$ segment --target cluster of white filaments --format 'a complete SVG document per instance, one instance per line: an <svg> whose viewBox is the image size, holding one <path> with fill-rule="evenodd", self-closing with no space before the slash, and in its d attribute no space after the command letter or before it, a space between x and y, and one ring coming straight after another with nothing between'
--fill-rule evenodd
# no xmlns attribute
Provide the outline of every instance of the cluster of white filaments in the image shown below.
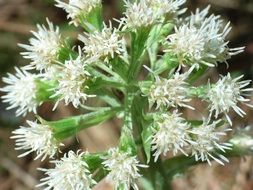
<svg viewBox="0 0 253 190"><path fill-rule="evenodd" d="M23 44L19 44L19 46L23 48L28 51L20 53L27 59L31 59L31 64L26 68L36 68L36 69L41 71L50 68L54 63L57 60L58 52L61 47L61 36L58 27L54 27L53 23L51 23L47 18L47 22L49 27L48 29L43 25L37 25L38 30L37 32L31 31L35 38L30 38L29 42L31 43L29 45Z"/></svg>
<svg viewBox="0 0 253 190"><path fill-rule="evenodd" d="M85 69L85 66L83 58L79 50L79 54L77 58L75 59L70 58L69 60L66 60L61 71L57 80L58 81L58 85L56 89L54 89L55 93L52 97L57 97L58 99L56 103L54 108L56 108L58 104L61 100L65 100L64 101L67 106L70 102L76 108L77 108L82 104L90 97L94 97L94 95L89 95L84 92L88 87L85 83L86 83L90 76L89 72Z"/></svg>
<svg viewBox="0 0 253 190"><path fill-rule="evenodd" d="M135 181L142 176L139 173L139 167L140 167L144 168L148 166L139 163L136 156L131 156L128 154L124 152L120 152L120 150L115 148L111 148L108 152L108 155L104 157L105 161L102 163L106 169L110 171L110 172L107 176L107 180L115 185L115 189L121 188L126 190L131 188L131 186L134 190L138 190L138 187Z"/></svg>
<svg viewBox="0 0 253 190"><path fill-rule="evenodd" d="M224 137L230 129L225 127L223 120L217 120L222 115L232 125L229 115L229 111L233 110L242 117L246 114L239 106L240 103L252 107L249 97L253 88L245 88L250 84L250 80L240 81L243 76L233 79L229 74L220 78L217 83L200 86L191 86L191 82L198 77L197 69L216 66L221 62L226 62L231 56L242 52L244 48L229 48L226 38L231 29L230 23L224 24L219 16L212 15L208 16L209 6L202 11L198 9L188 17L183 19L177 17L187 10L181 7L187 0L124 0L126 9L123 18L119 19L119 25L116 29L111 22L107 25L100 23L102 0L55 0L56 6L65 10L71 23L76 26L80 25L87 29L87 33L82 34L77 38L85 44L75 52L75 46L71 49L61 36L58 28L47 19L48 26L38 25L38 32L32 31L33 36L29 41L29 45L19 44L26 51L21 53L25 58L31 60L31 64L21 69L15 68L17 74L10 74L2 80L7 84L0 91L7 93L2 97L3 101L11 105L6 109L16 108L16 116L25 115L29 112L36 112L37 107L41 105L43 100L55 100L54 110L61 100L67 105L71 104L76 108L82 107L88 98L95 97L90 93L100 93L99 97L110 105L118 104L118 98L122 99L120 91L126 99L122 113L127 116L127 111L134 105L143 105L148 97L150 107L147 114L143 113L143 119L153 122L149 127L151 134L146 139L156 162L160 155L165 155L171 152L174 156L180 154L194 157L196 161L210 162L214 160L222 165L229 160L224 155L227 150L231 149L231 143L224 143ZM115 185L115 189L127 190L131 189L138 190L137 180L141 178L140 170L147 167L138 160L137 155L129 154L131 147L124 142L119 142L128 148L129 153L117 148L112 148L106 153L96 155L101 165L97 167L90 165L91 171L88 164L85 160L86 153L70 151L59 160L51 161L56 167L49 169L41 169L46 175L38 186L48 190L91 190L96 183L92 176L100 177L108 171L107 180ZM33 152L37 154L35 159L53 158L61 145L59 136L69 136L68 130L73 130L68 124L74 123L79 131L79 120L84 116L70 118L72 122L66 122L66 129L63 135L47 122L27 121L29 127L22 126L14 131L12 137L16 142L16 149L25 151L19 157L25 156ZM192 98L198 98L209 103L209 117L200 121L193 121L185 119L179 111L184 108L195 109L189 105ZM147 80L138 81L139 68L141 68L143 55L149 55L152 71L148 69L155 77L148 75ZM116 109L112 108L109 112L94 112L86 118L92 118L95 114L98 118L91 122L87 121L88 125L104 120L112 116ZM176 26L166 38L163 30L170 25ZM131 43L127 43L127 35L131 36ZM40 74L30 74L28 70L33 70ZM138 96L140 88L145 97ZM96 91L100 84L103 89L99 92ZM100 173L96 168L102 168L104 173ZM96 110L101 108L91 108L87 106L87 109ZM61 124L62 120L55 123ZM128 55L128 47L131 53ZM170 75L165 79L166 74Z"/></svg>
<svg viewBox="0 0 253 190"><path fill-rule="evenodd" d="M175 27L175 33L171 34L167 37L168 42L166 43L168 47L164 52L169 52L176 55L181 63L194 64L198 65L201 64L206 65L210 67L216 66L218 62L224 62L232 56L242 52L244 48L243 47L235 48L230 48L227 46L228 42L225 39L227 35L231 30L230 23L227 23L222 30L223 23L218 16L213 15L206 17L208 11L208 7L201 12L197 11L196 14L192 14L190 18L186 19L185 23L183 22L179 27Z"/></svg>
<svg viewBox="0 0 253 190"><path fill-rule="evenodd" d="M78 152L76 154L72 151L69 151L68 154L65 154L64 157L59 160L51 161L55 166L54 168L48 169L39 169L43 171L44 171L47 176L46 178L41 179L41 183L38 185L39 187L43 186L45 190L52 190L50 189L57 190L91 190L92 186L96 184L96 181L92 179L92 176L89 170L88 164L84 161L83 157L85 153L83 151L82 153Z"/></svg>
<svg viewBox="0 0 253 190"><path fill-rule="evenodd" d="M68 13L67 18L73 20L69 23L73 23L76 27L78 25L82 17L85 17L93 11L94 9L95 8L101 5L101 0L70 0L68 1L70 2L66 3L61 0L55 0L57 4L55 6L63 9Z"/></svg>
<svg viewBox="0 0 253 190"><path fill-rule="evenodd" d="M91 63L99 61L109 62L109 60L114 58L116 54L117 55L122 55L125 51L125 43L124 39L120 36L117 29L113 28L111 22L107 27L104 23L104 27L101 32L97 31L93 33L83 35L79 35L79 39L86 45L83 48L84 53L86 54L87 58L86 62Z"/></svg>
<svg viewBox="0 0 253 190"><path fill-rule="evenodd" d="M40 124L35 121L35 122L31 121L27 121L27 124L31 127L25 127L21 126L20 128L13 131L12 133L15 134L10 138L15 139L16 143L16 150L25 150L27 151L22 154L18 157L23 157L31 153L32 152L36 152L37 156L36 155L35 160L39 158L43 160L48 156L51 158L53 158L57 151L59 146L63 144L58 143L53 134L52 130L49 126L44 124Z"/></svg>
<svg viewBox="0 0 253 190"><path fill-rule="evenodd" d="M224 165L224 162L228 162L228 159L224 156L221 153L224 153L227 149L231 149L232 144L228 143L220 143L221 137L226 135L226 132L232 130L229 128L225 128L224 129L220 119L211 123L209 120L204 119L202 125L193 127L183 119L177 111L175 111L171 114L160 114L154 122L154 134L152 138L152 150L155 151L154 156L155 162L162 153L165 156L168 152L172 152L174 156L180 152L187 156L190 151L192 156L194 156L196 161L207 161L211 166L211 160L214 160L220 164ZM218 151L222 152L219 154Z"/></svg>
<svg viewBox="0 0 253 190"><path fill-rule="evenodd" d="M16 73L15 75L8 73L8 77L3 77L3 81L7 84L6 86L0 89L0 91L7 93L7 94L2 96L3 102L9 103L11 105L6 109L10 109L17 108L16 113L17 116L23 115L23 116L27 114L27 112L32 112L36 113L36 109L40 104L40 103L36 98L36 80L38 76L34 74L32 74L23 69L21 69L15 68Z"/></svg>
<svg viewBox="0 0 253 190"><path fill-rule="evenodd" d="M184 147L188 145L188 141L189 137L188 133L189 129L189 124L181 117L179 116L182 115L176 112L171 113L173 114L168 114L164 113L159 116L158 115L159 119L155 120L154 134L152 138L152 150L155 151L154 156L155 162L161 154L166 155L168 151L172 151L175 156L178 152L181 152L186 155L188 154L184 151Z"/></svg>
<svg viewBox="0 0 253 190"><path fill-rule="evenodd" d="M186 10L186 8L180 9L180 7L187 1L185 0L146 0L150 7L160 15L163 16L168 13L172 15L173 16L179 15L185 12Z"/></svg>
<svg viewBox="0 0 253 190"><path fill-rule="evenodd" d="M181 6L187 1L185 0L141 0L134 2L133 3L128 0L125 0L126 11L124 13L125 17L121 19L121 24L124 24L126 29L127 28L136 29L144 27L149 27L158 22L167 14L170 14L174 16L172 17L182 14L187 9L180 9L180 5Z"/></svg>
<svg viewBox="0 0 253 190"><path fill-rule="evenodd" d="M218 129L216 129L220 123L222 121L218 120L211 123L207 120L204 120L202 125L197 127L195 127L189 132L194 135L195 139L189 140L191 147L192 154L195 158L196 161L200 160L202 161L206 161L211 165L210 159L212 159L219 163L219 164L224 165L224 162L229 162L227 158L220 153L219 152L219 151L224 153L226 150L231 149L232 145L233 144L227 143L220 143L221 137L226 135L226 131L232 130L230 128L226 128L226 129L222 131L218 131Z"/></svg>
<svg viewBox="0 0 253 190"><path fill-rule="evenodd" d="M139 2L135 2L131 3L129 0L125 0L126 11L124 12L125 17L121 19L121 22L127 27L125 28L137 29L142 27L146 27L150 26L154 24L157 18L157 13L153 11L153 10L148 4L146 1L147 0L140 0Z"/></svg>
<svg viewBox="0 0 253 190"><path fill-rule="evenodd" d="M190 106L186 104L192 100L186 96L189 90L186 80L188 76L188 73L181 74L177 73L175 73L172 77L168 79L164 78L161 78L157 76L155 77L155 81L151 86L148 95L150 104L152 105L156 102L156 109L160 108L161 106L170 107L177 107L177 106L190 108L191 109L195 109Z"/></svg>
<svg viewBox="0 0 253 190"><path fill-rule="evenodd" d="M216 119L219 115L219 114L224 113L231 126L232 122L228 114L231 108L239 115L242 117L247 114L238 106L239 102L244 104L250 107L252 107L250 103L250 99L244 97L246 96L250 96L250 92L252 92L253 88L244 88L250 84L251 80L247 80L241 81L240 80L244 76L240 76L234 79L232 78L230 74L226 74L228 75L221 77L216 84L211 85L210 83L208 86L207 93L205 99L210 103L209 107L212 114L213 112Z"/></svg>

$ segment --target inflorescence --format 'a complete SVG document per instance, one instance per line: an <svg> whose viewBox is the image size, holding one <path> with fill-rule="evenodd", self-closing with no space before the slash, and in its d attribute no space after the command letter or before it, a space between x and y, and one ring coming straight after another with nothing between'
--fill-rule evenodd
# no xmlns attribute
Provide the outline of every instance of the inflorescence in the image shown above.
<svg viewBox="0 0 253 190"><path fill-rule="evenodd" d="M232 125L231 111L235 112L242 117L246 114L241 105L253 107L250 103L250 98L253 88L249 87L251 80L242 80L243 76L233 78L231 73L220 77L215 84L211 79L205 84L195 85L196 73L202 70L206 71L227 62L232 56L243 52L244 47L230 48L226 38L231 29L230 22L226 23L218 16L213 14L209 15L210 6L202 10L198 9L189 16L186 16L185 0L139 0L133 1L125 0L125 11L122 18L116 20L117 27L110 21L108 25L102 22L101 14L102 8L101 0L69 0L68 2L56 0L56 6L65 10L70 23L77 27L83 27L86 31L78 36L82 46L72 46L60 33L59 27L55 26L47 18L47 25L37 25L37 31L32 31L33 37L29 41L29 45L19 44L25 51L20 54L30 61L30 65L20 68L15 68L15 74L8 74L2 80L7 85L0 90L7 94L2 96L3 102L8 103L8 109L16 109L16 116L25 116L30 112L37 114L37 108L45 101L53 101L55 110L61 101L76 108L83 107L90 98L100 98L111 106L110 110L123 108L124 119L119 146L102 153L93 155L87 152L76 152L70 151L60 159L51 162L56 166L51 169L40 169L47 175L38 186L43 187L47 190L90 190L99 181L95 176L103 169L102 175L107 175L106 180L114 184L115 189L127 190L131 188L138 190L138 179L143 177L142 171L148 169L149 159L137 156L137 140L144 147L147 158L151 155L151 159L155 162L160 162L163 157L168 155L175 156L182 154L187 157L193 156L195 160L209 163L213 160L223 165L228 160L225 155L226 151L232 149L232 144L226 142L226 136ZM12 139L16 141L17 150L23 150L22 157L33 152L37 153L35 159L55 158L60 151L61 141L65 138L88 126L101 122L116 115L115 111L101 110L95 114L70 117L64 120L49 122L39 119L39 121L27 121L28 127L23 126L13 131ZM191 103L193 99L203 101L208 104L206 115L201 115L199 120L194 122L183 114L183 110L188 109L195 113L195 108ZM137 137L133 136L134 116L142 120L138 130L149 131L148 136L143 132ZM146 66L148 72L146 77L137 77L144 63L149 58L141 59L143 55L148 55L151 63ZM125 101L120 101L113 93L120 90L124 96ZM138 107L140 113L133 114L130 107ZM87 157L95 158L100 161L91 163ZM148 106L139 102L148 102Z"/></svg>

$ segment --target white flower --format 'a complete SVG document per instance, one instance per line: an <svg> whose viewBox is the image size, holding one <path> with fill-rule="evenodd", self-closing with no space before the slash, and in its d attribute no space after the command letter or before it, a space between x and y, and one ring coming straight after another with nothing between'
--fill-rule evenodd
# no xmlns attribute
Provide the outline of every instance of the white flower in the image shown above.
<svg viewBox="0 0 253 190"><path fill-rule="evenodd" d="M67 106L70 102L76 108L77 108L90 97L94 97L94 95L89 95L84 92L88 87L85 84L90 76L89 72L85 69L85 66L84 61L81 54L79 49L79 56L75 59L66 60L63 66L63 68L58 79L58 86L55 90L55 94L51 97L55 97L59 98L55 105L54 109L56 108L59 102L59 101L64 100L64 101Z"/></svg>
<svg viewBox="0 0 253 190"><path fill-rule="evenodd" d="M47 176L46 178L41 179L41 184L38 185L38 187L43 186L48 186L43 190L51 190L49 189L57 190L91 190L93 185L97 184L96 183L92 178L92 177L87 164L83 159L84 153L77 153L76 155L73 151L69 151L67 155L66 153L64 156L61 160L50 161L55 164L55 168L47 169L39 169L43 171L44 171Z"/></svg>
<svg viewBox="0 0 253 190"><path fill-rule="evenodd" d="M183 74L179 74L177 71L170 79L161 78L157 76L155 78L155 82L151 86L148 95L149 101L151 107L155 102L156 104L156 109L157 109L162 106L171 107L177 107L177 106L190 108L191 109L195 109L190 106L186 104L192 100L188 96L187 98L188 91L189 91L187 82L185 82L191 71L189 69L189 72Z"/></svg>
<svg viewBox="0 0 253 190"><path fill-rule="evenodd" d="M222 131L217 131L216 127L221 121L222 120L215 121L211 124L208 120L204 120L202 125L198 127L194 127L190 132L196 137L192 140L189 140L190 145L191 143L192 154L195 158L196 161L207 161L211 166L210 158L222 165L224 165L223 161L228 162L230 161L224 156L220 153L216 152L219 151L224 153L227 149L231 149L232 144L228 143L221 143L219 142L221 137L226 135L226 131L232 130L228 128Z"/></svg>
<svg viewBox="0 0 253 190"><path fill-rule="evenodd" d="M87 59L89 60L85 61L89 63L95 62L100 60L105 62L109 62L110 59L115 57L115 55L122 55L125 51L125 42L118 32L118 30L112 27L111 22L107 27L104 23L104 27L101 32L99 31L95 31L94 33L82 35L79 35L79 39L86 45L83 48L85 54L87 54Z"/></svg>
<svg viewBox="0 0 253 190"><path fill-rule="evenodd" d="M36 85L35 80L38 79L38 75L32 74L28 72L23 69L19 69L15 67L16 73L15 75L9 73L8 72L7 77L3 77L3 81L7 84L6 86L0 89L0 91L8 93L6 95L2 96L3 102L7 102L11 105L6 109L10 109L17 108L16 113L17 116L21 115L25 116L27 113L32 111L36 114L36 109L40 104L41 103L36 100Z"/></svg>
<svg viewBox="0 0 253 190"><path fill-rule="evenodd" d="M187 145L188 145L187 139L189 139L188 133L189 127L188 123L181 117L179 116L182 115L176 112L174 112L170 114L161 114L154 122L155 127L154 130L154 134L152 138L152 150L156 152L154 154L155 158L155 162L161 154L166 155L167 152L172 151L175 156L179 151L186 155L187 155L183 148Z"/></svg>
<svg viewBox="0 0 253 190"><path fill-rule="evenodd" d="M185 12L186 10L186 8L182 9L180 9L180 5L181 6L187 1L185 0L146 0L150 7L154 9L154 11L158 12L161 16L164 16L166 14L172 14L173 16L175 15L179 15Z"/></svg>
<svg viewBox="0 0 253 190"><path fill-rule="evenodd" d="M251 96L248 93L253 91L253 88L244 88L250 84L251 80L240 81L243 77L243 75L238 77L234 79L231 77L229 73L228 72L227 76L223 76L217 83L213 85L209 84L208 87L206 97L203 98L210 103L209 107L211 113L215 112L214 116L217 118L220 113L224 113L229 123L232 125L232 122L228 115L229 110L232 108L236 113L242 117L246 114L237 104L240 102L251 107L253 106L249 104L250 100L250 99L244 97L247 96Z"/></svg>
<svg viewBox="0 0 253 190"><path fill-rule="evenodd" d="M132 3L128 0L125 0L126 11L124 13L125 17L121 19L121 24L125 25L125 28L136 29L143 27L148 27L153 25L158 18L159 16L159 12L153 10L151 6L150 7L147 1L148 0L140 0Z"/></svg>
<svg viewBox="0 0 253 190"><path fill-rule="evenodd" d="M197 62L202 59L205 45L205 37L204 33L203 33L196 28L192 27L187 27L189 26L182 24L179 28L175 27L175 33L168 36L169 43L168 41L169 49L164 51L166 52L172 52L177 55L181 64L184 64L184 59Z"/></svg>
<svg viewBox="0 0 253 190"><path fill-rule="evenodd" d="M180 27L175 27L175 33L168 36L168 42L166 43L168 47L164 52L169 52L177 56L181 64L193 64L197 65L201 64L206 65L210 67L214 67L220 62L224 62L232 56L242 52L245 47L233 48L228 48L228 42L225 38L230 31L231 30L230 23L227 23L223 29L223 21L219 19L219 16L212 15L206 18L203 18L207 15L208 9L207 8L201 12L197 11L195 15L191 15L187 22L182 24Z"/></svg>
<svg viewBox="0 0 253 190"><path fill-rule="evenodd" d="M135 182L137 179L141 177L138 167L148 167L145 165L140 164L136 157L137 156L130 156L129 154L122 152L118 151L120 150L112 147L108 152L108 156L104 157L105 160L102 164L104 165L106 169L110 171L110 172L107 176L107 180L114 184L115 184L115 189L120 187L126 190L130 189L131 186L134 190L138 190L138 186Z"/></svg>
<svg viewBox="0 0 253 190"><path fill-rule="evenodd" d="M26 152L20 155L19 156L19 157L23 157L27 155L32 152L36 152L37 156L36 155L35 160L39 158L43 161L48 155L51 159L55 155L57 151L60 144L57 141L54 137L52 130L50 126L31 121L27 121L27 124L31 127L25 127L21 126L20 128L13 131L12 133L14 134L11 138L16 140L16 146L17 146L16 150L26 150Z"/></svg>
<svg viewBox="0 0 253 190"><path fill-rule="evenodd" d="M101 0L70 0L68 1L70 2L66 3L61 0L56 0L57 4L55 6L63 9L68 13L67 18L69 18L73 20L69 23L73 23L76 27L80 21L80 18L83 17L87 16L89 14L97 7L101 4Z"/></svg>
<svg viewBox="0 0 253 190"><path fill-rule="evenodd" d="M48 29L43 25L37 25L38 30L37 32L31 31L35 38L30 38L29 43L30 41L30 45L23 44L19 44L20 48L21 47L28 51L26 52L22 52L21 55L23 55L25 59L26 58L31 60L31 66L26 68L31 68L35 67L38 70L43 70L51 67L57 59L59 49L61 48L61 38L58 27L54 27L54 26L47 18L47 24L48 22L49 29Z"/></svg>

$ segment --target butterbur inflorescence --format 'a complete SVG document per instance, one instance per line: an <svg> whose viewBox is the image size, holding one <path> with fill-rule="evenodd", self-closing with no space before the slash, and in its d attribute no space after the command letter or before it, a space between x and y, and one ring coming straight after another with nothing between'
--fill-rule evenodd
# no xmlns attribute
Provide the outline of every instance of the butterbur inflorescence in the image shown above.
<svg viewBox="0 0 253 190"><path fill-rule="evenodd" d="M86 109L85 113L54 121L46 121L39 117L39 121L27 121L29 127L21 127L13 131L12 139L16 140L16 149L25 151L19 157L25 156L32 152L36 153L35 159L45 160L47 157L51 159L61 155L60 147L64 139L76 135L79 131L99 124L115 116L122 120L122 124L118 147L97 153L68 151L62 158L51 161L56 167L49 169L41 169L46 175L38 186L48 190L91 190L103 177L118 190L137 189L152 185L155 190L158 184L166 189L172 177L182 171L181 165L185 168L202 161L211 164L213 160L222 165L229 161L228 156L247 153L247 150L237 151L246 143L238 143L238 137L235 141L228 132L232 130L232 118L229 113L234 112L243 117L247 113L240 105L252 107L250 97L253 90L250 86L252 80L243 80L243 76L235 77L229 73L214 82L210 74L220 62L227 64L231 56L242 52L244 47L230 48L227 37L231 29L230 23L224 23L219 15L209 14L210 6L202 10L198 9L189 15L186 11L185 0L139 0L133 1L125 0L125 9L123 16L107 23L103 22L101 0L71 0L67 1L55 0L56 6L65 9L70 22L84 30L75 40L71 40L60 34L60 30L47 20L48 26L38 25L38 31L32 32L34 37L29 40L30 45L18 44L27 51L20 54L31 61L29 65L19 69L15 68L16 74L8 74L2 81L7 85L0 90L6 94L1 99L10 106L6 109L16 108L16 116L25 116L29 112L37 113L37 108L45 102L53 102L55 110L61 101L67 106L82 110ZM94 99L104 107L86 105L90 98ZM204 108L193 103L202 101L207 104ZM209 78L206 82L199 80L204 75ZM71 42L79 40L79 46ZM233 148L234 143L237 147Z"/></svg>
<svg viewBox="0 0 253 190"><path fill-rule="evenodd" d="M40 186L38 187L45 186L45 190L51 190L49 189L60 190L64 189L69 190L69 189L78 190L91 190L92 185L96 184L96 181L92 179L88 164L83 160L84 152L79 153L81 152L74 153L73 151L70 151L66 154L59 160L50 161L56 166L54 168L48 169L40 168L39 170L43 171L48 176L42 179L41 178L41 183L37 186Z"/></svg>
<svg viewBox="0 0 253 190"><path fill-rule="evenodd" d="M33 31L32 30L32 34L35 36L29 40L30 44L28 45L24 44L20 44L18 45L28 51L20 53L24 56L24 58L29 59L31 60L31 64L25 67L30 68L34 67L38 70L43 70L51 67L57 59L58 53L62 45L62 41L60 33L58 27L54 27L53 23L51 23L47 18L48 28L46 26L42 25L37 25L38 30L37 32Z"/></svg>
<svg viewBox="0 0 253 190"><path fill-rule="evenodd" d="M11 138L16 140L17 150L25 150L27 151L18 157L22 157L27 155L30 153L35 151L37 155L35 159L41 158L43 161L48 155L51 159L52 158L54 157L60 145L64 145L60 143L59 143L55 137L54 137L52 129L48 125L44 124L40 124L35 121L35 122L31 121L27 121L27 124L31 127L25 127L21 126L20 128L13 131L14 136L11 136Z"/></svg>
<svg viewBox="0 0 253 190"><path fill-rule="evenodd" d="M130 188L132 185L133 189L138 190L138 187L135 181L142 176L139 173L139 168L144 168L148 166L139 163L136 156L132 156L127 153L122 152L121 153L119 149L113 148L108 151L108 155L104 157L105 161L102 164L104 165L106 170L109 170L109 175L108 173L107 179L111 182L115 184L115 188L131 189Z"/></svg>
<svg viewBox="0 0 253 190"><path fill-rule="evenodd" d="M36 111L37 107L42 103L36 99L36 92L37 94L36 85L36 79L40 77L35 74L29 73L29 72L22 68L21 69L15 68L16 74L12 74L8 73L8 77L4 77L3 80L7 85L4 87L0 89L3 92L7 93L6 95L2 96L3 102L7 102L11 105L6 109L11 109L16 108L16 114L17 116L22 115L26 115L28 111L29 112L33 112L36 113Z"/></svg>

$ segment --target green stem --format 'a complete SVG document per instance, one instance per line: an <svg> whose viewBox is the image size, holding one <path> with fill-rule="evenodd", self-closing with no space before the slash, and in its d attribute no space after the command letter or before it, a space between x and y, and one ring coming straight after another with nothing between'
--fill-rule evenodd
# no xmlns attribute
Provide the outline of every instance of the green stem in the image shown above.
<svg viewBox="0 0 253 190"><path fill-rule="evenodd" d="M44 121L45 123L51 127L54 133L54 137L60 141L75 134L79 131L95 125L97 125L111 118L120 111L123 109L120 107L114 107L112 108L107 108L101 109L97 111L82 115L71 117L57 121L54 121L50 122Z"/></svg>

